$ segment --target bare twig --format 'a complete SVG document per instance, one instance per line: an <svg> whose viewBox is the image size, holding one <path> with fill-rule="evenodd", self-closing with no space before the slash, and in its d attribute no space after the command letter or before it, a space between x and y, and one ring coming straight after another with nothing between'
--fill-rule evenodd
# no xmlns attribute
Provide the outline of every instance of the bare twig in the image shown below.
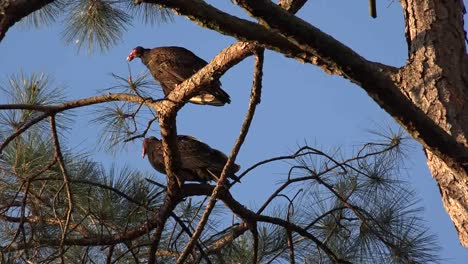
<svg viewBox="0 0 468 264"><path fill-rule="evenodd" d="M295 264L294 244L293 239L293 238L291 230L287 229L286 228L287 236L288 246L289 248L290 264Z"/></svg>
<svg viewBox="0 0 468 264"><path fill-rule="evenodd" d="M106 264L111 264L112 262L112 257L114 253L114 247L116 246L112 245L110 247L109 245L108 253L106 259Z"/></svg>
<svg viewBox="0 0 468 264"><path fill-rule="evenodd" d="M152 123L157 120L157 116L148 121L148 123L146 128L141 134L133 136L124 140L124 142L128 142L138 138L145 137L151 127Z"/></svg>
<svg viewBox="0 0 468 264"><path fill-rule="evenodd" d="M18 195L24 185L26 185L25 188L24 196L21 202L20 209L20 218L18 219L19 225L15 233L15 234L10 242L5 248L7 249L11 247L18 237L22 230L24 236L24 223L26 219L25 216L25 210L27 202L27 198L29 190L30 185L30 181L26 181L25 183L23 182L20 187L16 193L15 197ZM10 221L13 219L10 217L6 217L6 216L2 218L5 218ZM24 239L24 243L26 243L26 239Z"/></svg>
<svg viewBox="0 0 468 264"><path fill-rule="evenodd" d="M184 232L189 236L193 236L193 235L188 226L186 226L183 220L173 213L171 215L181 227ZM208 256L203 247L203 243L199 241L197 241L196 244L197 247L200 252L200 256L206 261L206 263L210 264L212 263Z"/></svg>
<svg viewBox="0 0 468 264"><path fill-rule="evenodd" d="M68 200L68 207L66 215L66 221L64 227L62 231L62 236L60 245L61 251L60 255L64 254L63 248L64 244L63 243L66 237L71 218L71 216L73 209L73 201L70 182L70 178L66 168L59 141L57 132L56 128L55 115L51 115L50 118L50 122L52 134L53 142L55 149L55 157L58 161L60 169L62 173L63 178Z"/></svg>
<svg viewBox="0 0 468 264"><path fill-rule="evenodd" d="M177 263L182 264L192 249L194 243L200 236L211 212L215 205L219 190L226 188L225 183L229 172L245 139L248 132L255 113L256 107L260 100L262 76L263 58L263 50L260 50L256 55L253 87L247 113L238 138L225 165L204 212L200 221L192 237L178 259L177 258Z"/></svg>

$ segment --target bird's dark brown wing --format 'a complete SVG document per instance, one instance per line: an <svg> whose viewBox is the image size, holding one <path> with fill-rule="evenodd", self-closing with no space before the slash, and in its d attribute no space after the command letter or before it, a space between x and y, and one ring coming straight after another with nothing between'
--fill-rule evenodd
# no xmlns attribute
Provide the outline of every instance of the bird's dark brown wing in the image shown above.
<svg viewBox="0 0 468 264"><path fill-rule="evenodd" d="M226 155L191 136L179 135L178 138L178 146L180 154L181 162L178 175L182 179L190 181L202 181L200 182L215 180L219 177L227 161ZM160 140L149 138L144 140L144 147L148 155L148 158L153 168L162 173L166 174L162 150L162 145ZM236 181L237 179L234 173L239 170L239 166L235 164L233 169L228 176Z"/></svg>
<svg viewBox="0 0 468 264"><path fill-rule="evenodd" d="M182 135L178 137L179 150L181 157L181 163L184 168L199 169L199 168L218 167L223 166L222 162L227 160L226 156L220 152L210 147L206 144L200 141L193 137L189 136L184 136Z"/></svg>
<svg viewBox="0 0 468 264"><path fill-rule="evenodd" d="M148 68L153 76L161 85L166 96L174 89L175 85L179 84L189 78L203 67L207 65L207 62L185 48L179 47L160 47L146 51L142 57L142 61ZM217 106L221 106L231 102L229 96L225 91L221 89L221 83L219 80L215 80L212 84L204 88L200 94L190 99L191 103L202 104L209 104Z"/></svg>
<svg viewBox="0 0 468 264"><path fill-rule="evenodd" d="M227 156L219 150L214 149L193 137L187 136L179 136L179 149L181 156L181 161L182 167L195 171L203 180L211 180L214 178L219 177L227 161ZM236 163L231 174L239 170L239 167ZM233 179L234 176L229 175Z"/></svg>
<svg viewBox="0 0 468 264"><path fill-rule="evenodd" d="M147 66L155 79L160 82L166 95L178 84L189 78L208 63L197 56L187 49L180 47L161 47L149 50L142 59L143 63Z"/></svg>
<svg viewBox="0 0 468 264"><path fill-rule="evenodd" d="M161 141L156 139L145 139L144 148L146 148L148 159L152 167L156 170L161 173L166 174L166 171L164 161ZM177 175L178 178L188 181L209 181L213 178L205 176L205 177L199 175L198 168L192 169L188 169L183 166L182 165Z"/></svg>

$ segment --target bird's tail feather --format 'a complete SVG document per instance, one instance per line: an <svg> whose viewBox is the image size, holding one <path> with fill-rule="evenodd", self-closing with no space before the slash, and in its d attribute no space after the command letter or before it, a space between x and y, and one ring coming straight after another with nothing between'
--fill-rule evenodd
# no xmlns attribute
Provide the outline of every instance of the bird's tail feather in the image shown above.
<svg viewBox="0 0 468 264"><path fill-rule="evenodd" d="M238 177L234 174L230 174L229 176L228 174L228 177L238 183L241 183ZM212 176L214 180L218 181L219 179L218 175L216 175L212 172L209 170L206 171Z"/></svg>

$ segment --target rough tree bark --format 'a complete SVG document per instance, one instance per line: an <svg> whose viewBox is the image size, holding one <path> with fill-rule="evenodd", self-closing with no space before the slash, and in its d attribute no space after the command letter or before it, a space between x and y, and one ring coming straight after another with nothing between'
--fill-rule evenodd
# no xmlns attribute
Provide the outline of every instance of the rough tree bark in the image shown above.
<svg viewBox="0 0 468 264"><path fill-rule="evenodd" d="M468 60L465 47L465 33L463 27L464 6L462 1L431 1L405 0L402 3L406 23L405 30L409 56L406 66L401 69L398 75L400 79L400 88L411 101L422 110L439 126L452 136L460 144L468 148L467 138L468 134ZM439 156L434 154L430 149L425 148L429 169L438 183L444 205L451 217L459 234L459 239L464 246L468 248L468 179L465 162L465 173L456 171Z"/></svg>

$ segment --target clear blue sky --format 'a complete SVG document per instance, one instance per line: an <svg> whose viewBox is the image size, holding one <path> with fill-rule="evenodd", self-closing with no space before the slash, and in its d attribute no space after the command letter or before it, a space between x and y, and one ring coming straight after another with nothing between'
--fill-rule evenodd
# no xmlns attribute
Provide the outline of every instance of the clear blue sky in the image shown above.
<svg viewBox="0 0 468 264"><path fill-rule="evenodd" d="M326 150L335 147L349 149L366 141L370 135L365 130L388 125L396 127L395 123L362 89L339 77L327 75L313 65L305 65L272 52L266 52L262 102L259 106L251 131L237 161L244 168L263 159L291 152L306 140ZM183 18L176 18L175 22L152 27L142 25L136 21L124 36L124 41L104 54L77 54L74 45L66 45L60 37L61 23L37 30L16 26L9 31L0 45L0 70L2 81L8 76L21 70L26 73L45 72L54 77L57 83L66 84L68 99L76 99L96 95L96 91L113 85L111 72L123 75L127 73L126 57L132 48L138 45L153 47L169 45L185 46L207 61L236 40L202 28ZM407 51L404 35L404 25L401 7L396 1L378 1L378 19L369 18L367 1L336 1L320 0L309 2L299 14L304 19L341 41L368 59L400 67L405 63ZM222 108L205 106L187 105L178 113L178 133L193 135L228 154L238 133L249 98L253 63L251 57L235 67L221 78L225 90L231 95L232 103ZM409 181L416 190L425 208L424 216L431 231L439 237L443 250L444 263L468 263L468 251L460 245L454 227L442 205L438 189L427 168L421 145L414 143L402 179ZM247 177L243 183L234 189L235 197L248 206L261 204L277 182L276 178L288 172L287 164L278 164L263 169ZM93 118L93 109L76 111L76 124L68 135L70 145L82 150L85 146L92 147L96 141L96 128L87 122ZM103 163L124 162L135 168L152 171L146 160L141 160L141 139L130 146L127 151L113 156L102 152L94 157ZM243 16L242 10L235 9L228 1L209 1L219 7ZM134 73L144 70L144 66L137 60L130 65Z"/></svg>

